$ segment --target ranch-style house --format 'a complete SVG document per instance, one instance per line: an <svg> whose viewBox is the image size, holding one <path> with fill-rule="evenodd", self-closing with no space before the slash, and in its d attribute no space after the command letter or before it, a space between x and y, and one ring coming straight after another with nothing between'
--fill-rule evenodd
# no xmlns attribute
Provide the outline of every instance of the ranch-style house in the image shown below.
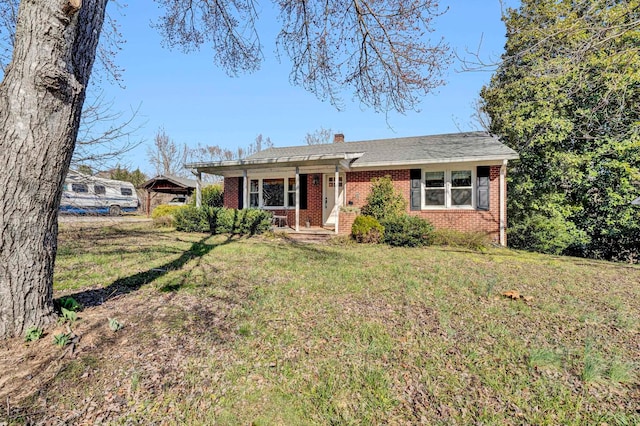
<svg viewBox="0 0 640 426"><path fill-rule="evenodd" d="M421 216L438 228L484 232L495 242L506 246L506 168L508 160L518 159L517 153L500 142L498 138L483 132L463 133L345 142L342 134L335 135L334 143L327 144L270 148L240 160L186 164L201 182L202 173L221 175L224 179L224 206L232 208L259 208L272 211L277 218L297 232L307 227L321 227L331 229L338 234L349 234L355 214L350 212L364 205L370 191L372 178L390 176L397 191L405 196L408 202L408 214Z"/></svg>

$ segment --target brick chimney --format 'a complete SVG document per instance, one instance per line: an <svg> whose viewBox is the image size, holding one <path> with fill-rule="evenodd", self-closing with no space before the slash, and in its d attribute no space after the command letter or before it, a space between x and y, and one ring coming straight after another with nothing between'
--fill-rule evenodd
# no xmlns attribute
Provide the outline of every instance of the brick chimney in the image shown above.
<svg viewBox="0 0 640 426"><path fill-rule="evenodd" d="M344 143L345 141L345 139L344 134L340 133L336 133L338 134L334 134L334 139L333 143Z"/></svg>

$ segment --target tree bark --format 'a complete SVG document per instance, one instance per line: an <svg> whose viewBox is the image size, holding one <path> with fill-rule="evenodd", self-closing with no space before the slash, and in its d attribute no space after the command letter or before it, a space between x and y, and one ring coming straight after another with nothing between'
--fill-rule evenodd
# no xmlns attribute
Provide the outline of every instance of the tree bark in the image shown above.
<svg viewBox="0 0 640 426"><path fill-rule="evenodd" d="M21 0L12 61L6 70L4 79L0 85L0 262L0 338L22 335L29 326L43 327L54 318L52 298L53 290L53 271L57 245L57 218L63 181L68 170L76 139L82 107L108 0Z"/></svg>

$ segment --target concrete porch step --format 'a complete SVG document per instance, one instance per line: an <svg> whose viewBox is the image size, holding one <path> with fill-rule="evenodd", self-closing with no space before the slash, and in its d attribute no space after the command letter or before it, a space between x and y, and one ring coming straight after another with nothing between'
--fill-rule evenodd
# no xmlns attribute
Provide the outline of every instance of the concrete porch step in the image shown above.
<svg viewBox="0 0 640 426"><path fill-rule="evenodd" d="M332 238L336 234L330 233L305 233L287 232L284 237L289 240L297 242L312 243L318 243L325 242Z"/></svg>

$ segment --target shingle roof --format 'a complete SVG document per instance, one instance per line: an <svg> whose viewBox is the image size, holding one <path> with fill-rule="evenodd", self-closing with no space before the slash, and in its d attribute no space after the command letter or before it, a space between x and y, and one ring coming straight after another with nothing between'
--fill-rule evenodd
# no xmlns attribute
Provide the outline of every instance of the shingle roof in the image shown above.
<svg viewBox="0 0 640 426"><path fill-rule="evenodd" d="M254 154L246 159L247 161L294 157L301 157L318 155L347 154L363 154L352 162L352 167L370 167L380 165L396 165L416 163L429 163L482 160L487 159L518 159L517 153L500 142L498 138L489 135L483 132L468 132L463 133L410 137L314 145L271 148Z"/></svg>

